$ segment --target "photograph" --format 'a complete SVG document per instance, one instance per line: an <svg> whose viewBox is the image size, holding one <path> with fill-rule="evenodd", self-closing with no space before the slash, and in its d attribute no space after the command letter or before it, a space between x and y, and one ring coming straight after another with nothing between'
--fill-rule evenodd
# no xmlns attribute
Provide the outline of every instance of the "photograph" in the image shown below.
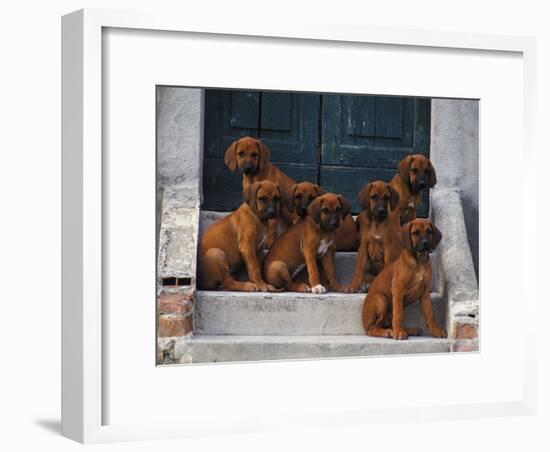
<svg viewBox="0 0 550 452"><path fill-rule="evenodd" d="M453 99L357 94L156 86L157 273L157 365L330 358L479 351L478 282L479 99ZM475 305L467 315L454 314L448 303L454 289L468 293ZM198 191L201 205L191 209L185 200Z"/></svg>

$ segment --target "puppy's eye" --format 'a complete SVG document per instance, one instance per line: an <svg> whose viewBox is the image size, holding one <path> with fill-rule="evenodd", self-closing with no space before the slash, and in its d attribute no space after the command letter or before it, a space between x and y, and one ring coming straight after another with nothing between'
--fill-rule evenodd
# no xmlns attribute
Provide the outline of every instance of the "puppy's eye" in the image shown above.
<svg viewBox="0 0 550 452"><path fill-rule="evenodd" d="M411 172L413 173L417 173L417 169L415 168L411 168Z"/></svg>
<svg viewBox="0 0 550 452"><path fill-rule="evenodd" d="M298 199L302 199L303 195L300 193L299 193L295 195L295 198Z"/></svg>
<svg viewBox="0 0 550 452"><path fill-rule="evenodd" d="M377 199L378 195L374 194L373 194L369 197L374 200Z"/></svg>
<svg viewBox="0 0 550 452"><path fill-rule="evenodd" d="M239 158L240 157L244 156L244 152L243 151L239 151L238 154Z"/></svg>
<svg viewBox="0 0 550 452"><path fill-rule="evenodd" d="M267 202L267 197L265 196L261 196L260 195L259 200L263 203Z"/></svg>
<svg viewBox="0 0 550 452"><path fill-rule="evenodd" d="M255 158L259 155L258 154L254 152L254 153L251 154L252 159L253 158Z"/></svg>
<svg viewBox="0 0 550 452"><path fill-rule="evenodd" d="M420 234L419 230L416 230L412 232L413 235L418 236Z"/></svg>
<svg viewBox="0 0 550 452"><path fill-rule="evenodd" d="M323 207L325 208L322 208L322 212L327 213L329 213L330 212L328 208L327 207Z"/></svg>
<svg viewBox="0 0 550 452"><path fill-rule="evenodd" d="M334 210L338 213L341 212L341 208L339 207L338 207Z"/></svg>
<svg viewBox="0 0 550 452"><path fill-rule="evenodd" d="M432 234L433 231L430 229L428 231L427 229L427 234Z"/></svg>
<svg viewBox="0 0 550 452"><path fill-rule="evenodd" d="M307 200L311 202L314 198L314 196L310 195L306 198L309 199Z"/></svg>
<svg viewBox="0 0 550 452"><path fill-rule="evenodd" d="M383 201L388 201L389 200L389 196L388 195L384 195L383 199L385 200Z"/></svg>
<svg viewBox="0 0 550 452"><path fill-rule="evenodd" d="M280 197L278 196L274 196L273 199L274 202L278 202L280 201Z"/></svg>

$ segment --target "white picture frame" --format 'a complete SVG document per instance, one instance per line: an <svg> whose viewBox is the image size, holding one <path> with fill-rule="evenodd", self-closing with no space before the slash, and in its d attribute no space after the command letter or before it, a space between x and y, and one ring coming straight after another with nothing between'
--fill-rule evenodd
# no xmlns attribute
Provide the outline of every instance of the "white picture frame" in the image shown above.
<svg viewBox="0 0 550 452"><path fill-rule="evenodd" d="M494 55L513 55L521 61L522 92L516 93L522 104L522 129L518 133L520 152L518 158L527 169L533 167L536 157L532 139L535 110L535 42L532 38L389 29L351 28L344 26L323 27L305 24L299 27L280 23L271 29L251 23L245 24L220 23L200 24L163 16L104 10L81 10L63 17L63 101L63 189L63 244L62 423L63 435L81 442L96 442L268 431L276 428L299 429L331 424L397 422L413 415L422 420L534 414L535 401L534 350L529 346L534 341L526 325L517 329L523 342L509 353L522 366L509 373L516 380L508 398L505 383L492 402L475 393L461 405L443 400L440 405L408 403L392 400L385 409L357 409L354 404L336 406L332 396L323 407L316 406L312 398L310 410L285 411L285 407L275 406L271 418L262 412L250 413L251 407L244 402L242 412L215 414L202 412L190 421L166 415L161 422L141 422L122 415L114 417L109 414L117 385L107 381L105 360L112 352L105 337L110 320L103 309L105 250L109 245L103 239L105 225L103 213L111 192L103 185L106 177L102 153L106 132L103 128L107 92L103 90L104 30L109 29L160 32L183 32L190 36L207 36L220 40L246 36L257 46L270 46L278 40L294 43L315 42L320 48L335 45L356 49L362 45L374 45L392 52L401 47L436 53L442 59L447 53L477 51L479 59L494 60ZM237 383L244 373L264 381L273 373L290 371L299 364L282 362L276 364L226 365L222 368ZM357 360L300 362L300 374L313 381L321 373L333 371L335 363L351 375L356 371ZM524 262L534 262L536 232L533 225L521 216L517 220L523 247L518 247L517 258ZM484 368L484 360L501 353L488 337L480 354L451 356L465 366ZM518 286L528 312L534 312L536 293L533 285L526 284L530 272L525 265ZM472 95L467 89L447 93L427 84L401 94L460 97ZM205 385L215 380L222 367L205 366L191 372ZM519 194L534 192L536 179L521 179ZM184 367L152 370L170 379ZM226 86L254 86L254 81L230 79ZM535 208L534 198L524 196L522 212ZM481 208L491 211L483 197L493 195L482 187ZM490 177L489 169L481 159L481 179ZM155 83L170 84L178 77L167 75ZM410 364L418 364L424 358L398 358ZM323 82L314 81L310 89L324 91ZM211 80L195 80L198 86L213 86ZM154 391L154 387L145 385L141 398ZM398 360L390 359L387 365L399 369ZM481 148L483 153L484 124L481 120ZM490 332L493 324L489 321L481 327ZM493 275L481 278L481 288ZM148 358L150 367L154 369L154 356ZM491 220L482 216L482 226ZM133 373L136 380L146 376ZM434 365L435 356L426 366ZM154 118L149 125L154 130Z"/></svg>

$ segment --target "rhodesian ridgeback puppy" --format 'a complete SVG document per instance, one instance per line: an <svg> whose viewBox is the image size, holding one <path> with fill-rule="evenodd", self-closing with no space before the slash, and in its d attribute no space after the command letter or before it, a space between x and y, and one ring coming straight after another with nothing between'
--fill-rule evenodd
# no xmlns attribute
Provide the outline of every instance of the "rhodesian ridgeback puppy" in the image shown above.
<svg viewBox="0 0 550 452"><path fill-rule="evenodd" d="M342 196L331 193L327 193L314 199L307 208L308 215L302 220L294 224L282 234L272 247L264 262L264 274L266 282L277 288L284 288L292 291L320 293L324 293L328 290L321 283L318 261L320 261L329 287L337 291L343 291L344 287L337 282L334 270L334 234L340 223L350 212L351 206ZM309 284L295 280L303 268L307 269Z"/></svg>
<svg viewBox="0 0 550 452"><path fill-rule="evenodd" d="M266 283L262 277L260 262L262 243L267 232L267 222L279 215L281 195L278 185L270 181L262 181L249 184L243 191L244 201L237 210L211 225L203 235L199 245L199 285L201 289L220 289L240 291L275 291L274 287ZM236 280L233 276L241 269L244 263L248 272L249 281L245 282Z"/></svg>
<svg viewBox="0 0 550 452"><path fill-rule="evenodd" d="M227 167L232 171L239 169L243 174L242 184L244 189L248 185L259 181L268 180L278 184L280 189L283 194L287 193L290 187L296 183L293 179L289 177L275 165L270 162L270 150L268 146L260 140L247 136L235 141L227 148L224 157L224 161ZM277 230L278 220L273 220L269 222L268 233L264 244L266 248L270 248L277 236ZM291 215L283 208L280 213L281 216L289 225L292 221Z"/></svg>
<svg viewBox="0 0 550 452"><path fill-rule="evenodd" d="M398 194L399 198L398 212L400 216L400 223L404 224L413 220L416 218L416 209L421 201L421 194L422 190L435 186L437 179L435 170L429 159L420 154L416 154L408 156L401 161L398 166L398 171L391 181L391 185Z"/></svg>
<svg viewBox="0 0 550 452"><path fill-rule="evenodd" d="M283 197L285 206L291 215L291 224L295 223L307 216L307 208L315 198L324 194L324 190L316 184L305 181L291 185Z"/></svg>
<svg viewBox="0 0 550 452"><path fill-rule="evenodd" d="M308 182L301 182L291 186L284 197L286 209L290 214L292 219L291 224L295 223L299 220L307 215L307 208L315 198L324 194L324 189L315 184ZM335 232L334 245L336 251L351 251L357 249L358 237L357 229L352 215L347 215L342 221L340 225Z"/></svg>
<svg viewBox="0 0 550 452"><path fill-rule="evenodd" d="M375 278L364 301L362 311L362 322L367 335L402 340L414 335L422 335L422 330L418 328L403 328L403 308L408 305L420 299L423 313L427 326L432 336L440 338L447 337L447 333L435 323L430 294L431 270L429 254L441 240L441 232L427 219L417 219L402 226L400 236L403 248L398 259L386 266Z"/></svg>
<svg viewBox="0 0 550 452"><path fill-rule="evenodd" d="M400 229L399 216L389 214L397 208L399 196L395 190L388 184L382 181L374 181L365 186L360 192L359 197L360 204L363 211L357 216L356 221L359 232L359 244L353 279L347 290L352 293L361 290L364 281L369 285L377 274L387 265L398 258L402 247L399 238Z"/></svg>
<svg viewBox="0 0 550 452"><path fill-rule="evenodd" d="M267 145L258 139L247 136L233 142L227 149L224 156L224 162L231 171L235 171L238 168L243 174L243 189L247 185L259 181L268 180L278 184L282 192L286 193L290 186L296 183L293 179L288 176L270 161L270 150Z"/></svg>

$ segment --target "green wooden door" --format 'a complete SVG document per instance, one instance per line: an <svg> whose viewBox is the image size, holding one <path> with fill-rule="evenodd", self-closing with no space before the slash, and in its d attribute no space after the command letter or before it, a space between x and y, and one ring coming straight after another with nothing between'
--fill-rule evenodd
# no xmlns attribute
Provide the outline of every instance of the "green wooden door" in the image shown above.
<svg viewBox="0 0 550 452"><path fill-rule="evenodd" d="M365 184L376 179L391 180L400 160L412 153L420 153L429 156L430 127L430 99L400 97L315 94L255 91L205 90L205 144L203 174L204 209L226 211L233 210L241 203L242 175L230 172L223 162L224 151L237 138L248 135L262 139L271 149L271 160L286 173L297 181L307 180L322 185L326 190L344 194L353 204L353 212L359 212L357 195ZM428 216L427 194L418 212L419 216Z"/></svg>
<svg viewBox="0 0 550 452"><path fill-rule="evenodd" d="M423 154L429 157L430 121L430 99L378 96L323 95L322 118L322 145L319 183L327 190L341 193L353 202L353 211L357 212L359 208L357 196L362 187L368 182L379 179L389 182L395 174L399 162L409 154ZM427 194L417 212L418 216L428 216L428 199Z"/></svg>
<svg viewBox="0 0 550 452"><path fill-rule="evenodd" d="M242 176L239 172L232 173L225 165L223 159L226 149L234 141L246 135L260 138L271 150L271 160L283 171L296 180L316 181L318 168L319 126L320 95L279 92L250 91L206 90L205 99L205 140L203 174L203 208L213 210L227 211L235 209L241 202Z"/></svg>

